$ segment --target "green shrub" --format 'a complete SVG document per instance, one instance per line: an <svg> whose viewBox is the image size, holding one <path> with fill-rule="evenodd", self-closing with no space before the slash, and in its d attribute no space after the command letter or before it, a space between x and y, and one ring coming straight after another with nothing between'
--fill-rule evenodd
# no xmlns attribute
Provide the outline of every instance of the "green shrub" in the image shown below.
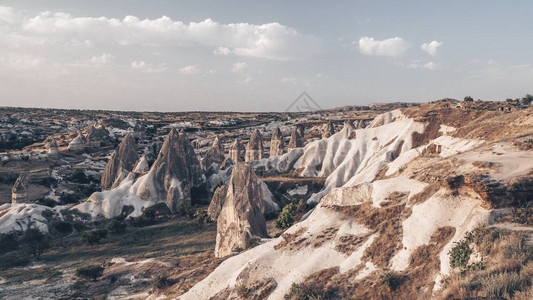
<svg viewBox="0 0 533 300"><path fill-rule="evenodd" d="M4 234L0 234L0 253L4 253L9 252L15 250L19 248L19 243L18 238L16 234L12 232L13 233Z"/></svg>
<svg viewBox="0 0 533 300"><path fill-rule="evenodd" d="M180 202L177 207L176 212L179 216L183 216L188 218L191 219L194 217L195 211L192 206L183 202Z"/></svg>
<svg viewBox="0 0 533 300"><path fill-rule="evenodd" d="M208 224L212 221L211 220L206 211L200 211L196 217L195 220L196 223L200 225Z"/></svg>
<svg viewBox="0 0 533 300"><path fill-rule="evenodd" d="M450 265L455 268L456 267L465 267L468 262L469 259L471 254L472 253L468 242L464 240L463 240L459 242L455 242L455 246L452 248L448 254L450 255Z"/></svg>
<svg viewBox="0 0 533 300"><path fill-rule="evenodd" d="M31 254L38 260L44 251L49 248L49 241L47 236L37 229L33 228L28 228L24 234L22 241L26 248L29 252Z"/></svg>
<svg viewBox="0 0 533 300"><path fill-rule="evenodd" d="M329 295L313 287L304 284L300 285L295 283L293 283L288 293L284 297L285 300L321 300L330 299Z"/></svg>
<svg viewBox="0 0 533 300"><path fill-rule="evenodd" d="M283 230L288 228L294 224L294 218L293 218L297 211L299 211L304 204L305 203L301 200L293 200L292 202L285 206L275 221L275 227L279 229Z"/></svg>
<svg viewBox="0 0 533 300"><path fill-rule="evenodd" d="M132 218L130 219L130 223L135 227L142 227L151 225L155 224L155 217L156 213L155 210L149 207L143 209L142 214L138 217Z"/></svg>
<svg viewBox="0 0 533 300"><path fill-rule="evenodd" d="M86 244L93 245L99 243L101 239L107 237L108 233L109 232L105 229L99 229L95 230L89 231L83 233L81 237L82 241L86 243Z"/></svg>
<svg viewBox="0 0 533 300"><path fill-rule="evenodd" d="M124 233L126 230L127 225L122 220L115 218L110 222L110 223L108 226L108 230L116 234Z"/></svg>
<svg viewBox="0 0 533 300"><path fill-rule="evenodd" d="M394 272L390 272L390 271L381 275L380 280L381 278L381 282L391 290L395 290L401 283L402 282L402 278L397 274Z"/></svg>
<svg viewBox="0 0 533 300"><path fill-rule="evenodd" d="M90 265L92 266L83 267L76 270L76 275L81 278L87 279L93 281L102 276L104 269L105 268L99 265Z"/></svg>

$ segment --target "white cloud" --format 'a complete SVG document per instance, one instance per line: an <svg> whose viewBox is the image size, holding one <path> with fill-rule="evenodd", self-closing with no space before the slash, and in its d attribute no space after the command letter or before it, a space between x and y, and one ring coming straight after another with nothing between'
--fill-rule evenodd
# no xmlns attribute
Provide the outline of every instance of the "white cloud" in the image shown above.
<svg viewBox="0 0 533 300"><path fill-rule="evenodd" d="M421 45L421 49L429 54L429 55L434 56L437 54L437 48L438 48L443 45L443 42L433 41L429 43L424 43Z"/></svg>
<svg viewBox="0 0 533 300"><path fill-rule="evenodd" d="M34 17L20 15L16 16L22 30L29 35L52 37L56 40L64 40L65 44L69 40L96 41L102 44L157 46L188 46L213 47L216 55L226 55L230 54L279 60L292 60L306 58L321 50L321 41L314 36L301 34L294 29L277 23L269 23L260 25L245 23L236 23L222 24L209 19L199 22L186 23L163 16L157 19L140 19L135 16L127 16L122 20L114 18L103 17L76 17L70 14L61 12L43 12ZM5 9L5 15L9 15L9 11Z"/></svg>
<svg viewBox="0 0 533 300"><path fill-rule="evenodd" d="M438 69L438 65L432 61L426 63L422 63L418 61L414 61L414 62L406 66L407 68L414 69L421 69L432 70L436 70Z"/></svg>
<svg viewBox="0 0 533 300"><path fill-rule="evenodd" d="M147 73L159 73L167 71L168 67L164 64L159 65L155 65L147 63L144 61L133 61L130 66L134 69L140 70Z"/></svg>
<svg viewBox="0 0 533 300"><path fill-rule="evenodd" d="M363 37L358 41L359 48L361 53L366 55L389 56L399 56L405 53L406 50L410 48L410 44L406 41L399 37L396 37L383 40L376 40L370 37Z"/></svg>
<svg viewBox="0 0 533 300"><path fill-rule="evenodd" d="M99 56L93 56L91 59L91 63L96 64L104 65L109 63L114 57L114 56L108 53L106 53Z"/></svg>
<svg viewBox="0 0 533 300"><path fill-rule="evenodd" d="M200 70L197 66L191 65L178 69L181 74L196 74L200 72Z"/></svg>
<svg viewBox="0 0 533 300"><path fill-rule="evenodd" d="M287 78L282 78L281 81L282 83L289 84L293 85L296 84L297 80L295 78L289 77L285 77Z"/></svg>
<svg viewBox="0 0 533 300"><path fill-rule="evenodd" d="M0 6L0 21L6 22L8 23L12 23L16 21L17 17L14 11L11 7Z"/></svg>
<svg viewBox="0 0 533 300"><path fill-rule="evenodd" d="M247 67L247 64L244 62L240 62L233 64L231 71L236 73L241 72Z"/></svg>
<svg viewBox="0 0 533 300"><path fill-rule="evenodd" d="M231 51L229 48L225 47L218 47L214 52L215 55L228 55L232 52Z"/></svg>

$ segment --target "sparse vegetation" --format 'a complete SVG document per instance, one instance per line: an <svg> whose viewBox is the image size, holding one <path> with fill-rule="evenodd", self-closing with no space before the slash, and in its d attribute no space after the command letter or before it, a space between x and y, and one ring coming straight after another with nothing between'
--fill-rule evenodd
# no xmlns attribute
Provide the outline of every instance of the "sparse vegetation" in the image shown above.
<svg viewBox="0 0 533 300"><path fill-rule="evenodd" d="M453 247L449 253L450 257L450 264L453 268L458 267L465 268L469 260L471 254L471 250L468 243L464 240L459 242L455 242L455 246Z"/></svg>
<svg viewBox="0 0 533 300"><path fill-rule="evenodd" d="M381 281L385 286L391 290L394 290L401 284L402 280L401 276L394 272L390 271L388 271L380 276Z"/></svg>
<svg viewBox="0 0 533 300"><path fill-rule="evenodd" d="M108 230L113 233L116 234L120 234L125 232L126 230L127 224L123 221L117 218L115 218L109 223L108 228Z"/></svg>
<svg viewBox="0 0 533 300"><path fill-rule="evenodd" d="M465 98L464 96L464 101L467 102L472 102L475 100L470 96L466 96Z"/></svg>
<svg viewBox="0 0 533 300"><path fill-rule="evenodd" d="M90 265L92 266L83 267L76 270L76 275L81 278L94 281L100 277L102 276L104 269L105 268L100 265Z"/></svg>
<svg viewBox="0 0 533 300"><path fill-rule="evenodd" d="M171 285L171 282L166 274L159 274L157 275L152 277L150 281L150 285L153 291L156 291L161 290Z"/></svg>
<svg viewBox="0 0 533 300"><path fill-rule="evenodd" d="M303 204L304 204L302 200L293 200L292 202L285 206L275 221L275 227L279 229L284 230L288 228L294 224L294 218L293 218L297 211L302 208Z"/></svg>
<svg viewBox="0 0 533 300"><path fill-rule="evenodd" d="M35 228L28 228L25 232L22 241L23 244L28 251L35 259L39 260L44 251L50 247L48 237L39 230Z"/></svg>
<svg viewBox="0 0 533 300"><path fill-rule="evenodd" d="M314 288L306 285L305 284L301 285L293 283L288 293L284 297L285 300L323 300L328 299L328 296L322 292L318 291L319 290Z"/></svg>
<svg viewBox="0 0 533 300"><path fill-rule="evenodd" d="M107 229L98 229L96 230L88 231L83 233L81 237L81 240L85 243L92 246L93 245L99 243L102 239L107 237L108 233Z"/></svg>

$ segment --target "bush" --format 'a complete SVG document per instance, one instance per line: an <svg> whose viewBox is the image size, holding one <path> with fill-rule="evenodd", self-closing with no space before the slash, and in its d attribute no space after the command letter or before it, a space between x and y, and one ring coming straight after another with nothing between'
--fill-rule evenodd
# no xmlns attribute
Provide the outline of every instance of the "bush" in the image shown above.
<svg viewBox="0 0 533 300"><path fill-rule="evenodd" d="M108 233L109 232L105 229L99 229L95 230L89 231L83 233L81 237L82 241L92 246L93 245L99 243L101 239L107 237Z"/></svg>
<svg viewBox="0 0 533 300"><path fill-rule="evenodd" d="M38 260L44 251L49 248L49 242L48 237L43 234L42 232L37 229L33 228L28 228L24 234L22 241L26 248L29 252L31 254Z"/></svg>
<svg viewBox="0 0 533 300"><path fill-rule="evenodd" d="M108 226L108 230L116 234L124 233L126 230L127 225L122 220L115 218L110 222L110 223Z"/></svg>
<svg viewBox="0 0 533 300"><path fill-rule="evenodd" d="M62 239L73 232L73 227L71 223L66 222L62 221L59 221L52 224L52 228L60 235L60 243L62 243Z"/></svg>
<svg viewBox="0 0 533 300"><path fill-rule="evenodd" d="M321 300L330 299L327 294L320 291L304 284L300 285L295 283L293 283L288 293L284 297L285 300Z"/></svg>
<svg viewBox="0 0 533 300"><path fill-rule="evenodd" d="M5 234L0 234L0 253L4 253L9 252L15 250L19 248L19 242L16 234L14 233L9 233Z"/></svg>
<svg viewBox="0 0 533 300"><path fill-rule="evenodd" d="M533 99L533 95L527 94L521 99L521 104L524 105L528 106L532 103Z"/></svg>
<svg viewBox="0 0 533 300"><path fill-rule="evenodd" d="M166 275L163 275L159 274L159 275L152 277L150 281L150 285L154 291L157 290L161 290L171 285L170 281Z"/></svg>
<svg viewBox="0 0 533 300"><path fill-rule="evenodd" d="M470 96L466 96L464 99L464 101L468 102L472 102L475 100Z"/></svg>
<svg viewBox="0 0 533 300"><path fill-rule="evenodd" d="M293 200L292 202L285 206L275 221L275 227L279 229L284 230L288 228L294 224L294 219L293 217L296 213L303 206L303 202L302 200L298 201L297 200Z"/></svg>
<svg viewBox="0 0 533 300"><path fill-rule="evenodd" d="M450 265L455 268L456 267L466 267L467 264L469 260L471 253L472 253L468 242L464 240L463 240L459 242L455 242L455 246L451 249L449 253L450 257Z"/></svg>
<svg viewBox="0 0 533 300"><path fill-rule="evenodd" d="M381 275L380 280L381 278L381 282L391 290L395 290L401 283L402 279L399 275L394 272L386 272L385 274Z"/></svg>
<svg viewBox="0 0 533 300"><path fill-rule="evenodd" d="M156 216L155 210L149 207L143 209L142 213L139 217L131 218L130 222L133 226L137 227L141 227L148 226L154 224L155 224L155 214Z"/></svg>
<svg viewBox="0 0 533 300"><path fill-rule="evenodd" d="M92 266L83 267L76 270L76 274L78 277L94 281L98 278L102 276L104 269L105 268L99 265L90 265Z"/></svg>
<svg viewBox="0 0 533 300"><path fill-rule="evenodd" d="M202 225L208 224L212 221L211 220L206 211L200 211L197 216L196 215L195 221L198 225Z"/></svg>
<svg viewBox="0 0 533 300"><path fill-rule="evenodd" d="M180 202L177 207L176 212L179 216L183 216L188 218L191 219L194 217L195 211L192 207L193 206L183 203L185 202Z"/></svg>

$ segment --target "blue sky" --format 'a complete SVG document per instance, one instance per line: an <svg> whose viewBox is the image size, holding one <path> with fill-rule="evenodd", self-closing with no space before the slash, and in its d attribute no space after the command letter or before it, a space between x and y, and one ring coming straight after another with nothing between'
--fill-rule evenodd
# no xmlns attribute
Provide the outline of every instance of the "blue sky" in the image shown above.
<svg viewBox="0 0 533 300"><path fill-rule="evenodd" d="M395 101L429 101L446 97L462 99L466 95L487 100L501 100L520 97L533 91L533 2L526 1L337 1L330 3L322 1L43 1L0 1L0 105L100 109L177 111L190 110L282 111L303 91L307 91L323 108Z"/></svg>

